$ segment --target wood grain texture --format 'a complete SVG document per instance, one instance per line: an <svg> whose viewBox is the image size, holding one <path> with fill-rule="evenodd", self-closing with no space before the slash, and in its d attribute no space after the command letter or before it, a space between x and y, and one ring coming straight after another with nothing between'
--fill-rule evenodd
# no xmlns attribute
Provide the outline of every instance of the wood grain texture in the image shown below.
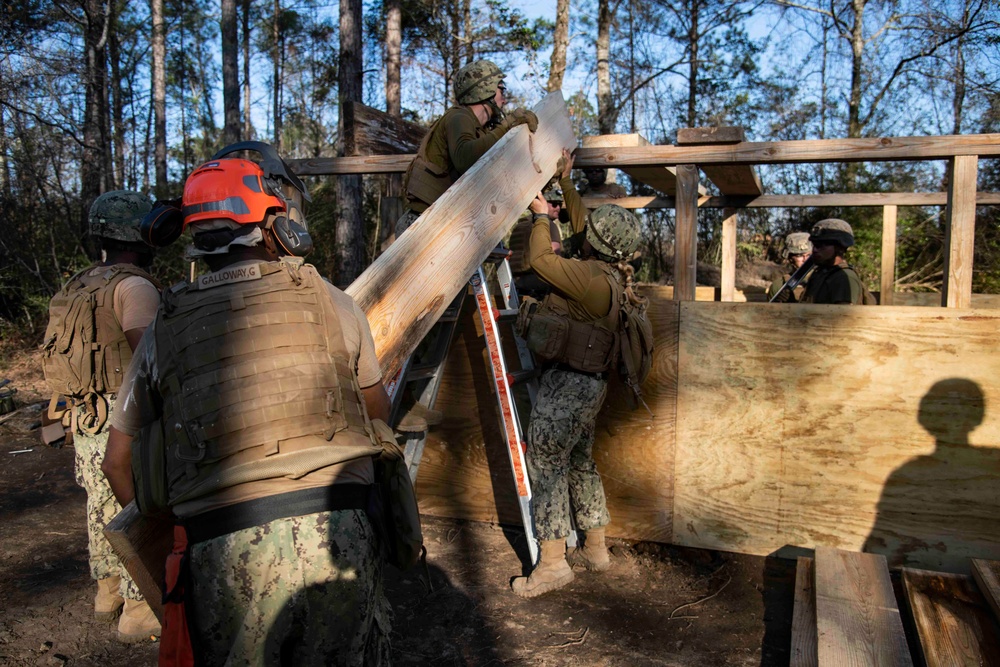
<svg viewBox="0 0 1000 667"><path fill-rule="evenodd" d="M563 148L572 148L576 143L561 93L548 94L535 109L539 119L538 130L532 135L525 126L515 127L503 137L414 222L410 229L393 243L346 291L368 316L384 378L392 377L404 359L414 350L473 272L485 259L552 175Z"/></svg>
<svg viewBox="0 0 1000 667"><path fill-rule="evenodd" d="M809 548L824 545L887 554L891 563L967 573L969 557L1000 558L1000 424L993 412L1000 403L1000 355L995 354L999 315L995 311L810 305L762 305L686 302L681 305L674 494L674 540L678 544L766 555L787 545Z"/></svg>
<svg viewBox="0 0 1000 667"><path fill-rule="evenodd" d="M727 166L706 165L701 168L705 174L718 188L723 195L732 195L755 196L763 193L762 185L758 174L752 165L741 165ZM678 130L676 142L678 146L693 145L714 145L739 143L745 141L745 133L743 127L731 126L684 128Z"/></svg>
<svg viewBox="0 0 1000 667"><path fill-rule="evenodd" d="M414 154L394 155L351 156L343 157L322 157L285 160L293 172L299 176L312 176L358 174L384 174L405 172L414 158Z"/></svg>
<svg viewBox="0 0 1000 667"><path fill-rule="evenodd" d="M345 125L349 124L353 127L355 155L391 155L415 153L428 128L390 115L384 112L355 101L346 101L344 105Z"/></svg>
<svg viewBox="0 0 1000 667"><path fill-rule="evenodd" d="M994 619L1000 623L1000 562L991 560L977 559L972 559L972 573L981 593L993 611Z"/></svg>
<svg viewBox="0 0 1000 667"><path fill-rule="evenodd" d="M935 307L939 309L942 305L941 293L934 293L896 292L893 296L895 306L926 307ZM995 309L1000 308L1000 295L994 294L971 294L970 307L976 309Z"/></svg>
<svg viewBox="0 0 1000 667"><path fill-rule="evenodd" d="M1000 134L971 134L918 137L899 137L751 142L726 145L692 146L654 146L630 148L578 148L576 166L581 168L589 166L629 167L634 166L675 166L685 164L775 164L837 162L917 160L937 159L966 155L992 156L1000 154Z"/></svg>
<svg viewBox="0 0 1000 667"><path fill-rule="evenodd" d="M607 533L614 536L668 542L672 540L673 449L676 389L677 327L678 306L662 288L643 287L642 292L650 298L650 315L656 337L653 369L642 390L655 418L641 408L633 410L627 405L625 388L613 383L598 419L594 457L603 480L612 521ZM488 371L483 358L484 347L474 322L463 318L459 341L451 350L436 407L444 413L443 423L431 430L416 484L422 514L520 524L510 471L494 407L496 401L490 389Z"/></svg>
<svg viewBox="0 0 1000 667"><path fill-rule="evenodd" d="M162 622L163 618L162 598L165 584L165 563L173 545L173 523L143 516L139 512L133 501L119 512L103 531L113 551L117 555L158 619Z"/></svg>
<svg viewBox="0 0 1000 667"><path fill-rule="evenodd" d="M952 159L949 168L949 181L945 245L944 282L942 294L942 305L953 308L969 308L971 300L975 231L976 186L978 170L977 156L961 155Z"/></svg>
<svg viewBox="0 0 1000 667"><path fill-rule="evenodd" d="M818 664L822 666L883 667L913 665L906 640L884 556L845 551L826 547L817 547L814 565L817 624Z"/></svg>
<svg viewBox="0 0 1000 667"><path fill-rule="evenodd" d="M791 646L789 667L817 667L818 661L816 601L814 579L814 562L812 558L801 557L797 558L792 627Z"/></svg>
<svg viewBox="0 0 1000 667"><path fill-rule="evenodd" d="M697 250L698 168L693 165L680 165L677 170L678 186L678 194L676 202L673 281L675 290L673 299L691 301L695 299L695 292L697 268Z"/></svg>
<svg viewBox="0 0 1000 667"><path fill-rule="evenodd" d="M738 214L735 209L725 209L722 230L721 288L720 293L720 301L731 302L736 300L735 280L736 272L737 246L737 230Z"/></svg>
<svg viewBox="0 0 1000 667"><path fill-rule="evenodd" d="M883 209L883 223L882 228L880 296L879 305L894 305L894 292L895 274L897 205L885 205Z"/></svg>
<svg viewBox="0 0 1000 667"><path fill-rule="evenodd" d="M843 193L837 194L803 195L762 195L754 197L724 196L699 197L699 208L777 208L830 207L879 207L887 205L908 206L943 206L947 204L947 193ZM655 209L676 207L672 197L635 196L616 199L583 196L584 205L592 209L606 203L615 203L627 209ZM977 205L1000 205L1000 193L988 192L978 192Z"/></svg>
<svg viewBox="0 0 1000 667"><path fill-rule="evenodd" d="M669 167L638 167L622 169L633 179L647 185L672 198L676 193L676 169ZM604 148L633 147L651 145L641 134L615 134L613 135L599 135L582 137L581 145L586 148Z"/></svg>
<svg viewBox="0 0 1000 667"><path fill-rule="evenodd" d="M927 667L974 667L1000 665L1000 629L989 607L971 577L965 575L947 574L903 567L901 577L906 600L916 628L922 655Z"/></svg>

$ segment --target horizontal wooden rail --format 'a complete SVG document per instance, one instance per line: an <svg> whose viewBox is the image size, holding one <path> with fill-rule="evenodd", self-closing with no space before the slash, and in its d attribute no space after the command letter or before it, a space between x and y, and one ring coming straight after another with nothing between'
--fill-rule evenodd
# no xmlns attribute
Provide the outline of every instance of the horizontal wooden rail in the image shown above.
<svg viewBox="0 0 1000 667"><path fill-rule="evenodd" d="M756 197L716 196L699 198L699 208L759 208L842 207L876 207L888 205L905 206L946 206L948 193L837 193L813 195L761 195ZM584 205L592 209L607 203L613 203L628 209L641 209L674 208L675 202L673 198L649 196L626 197L617 199L583 196ZM1000 205L1000 192L978 192L976 199L976 205Z"/></svg>

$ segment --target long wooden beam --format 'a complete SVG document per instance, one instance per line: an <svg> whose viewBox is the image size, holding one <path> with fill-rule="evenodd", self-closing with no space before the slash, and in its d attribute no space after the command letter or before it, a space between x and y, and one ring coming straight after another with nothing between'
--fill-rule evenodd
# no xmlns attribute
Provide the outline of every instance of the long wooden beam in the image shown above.
<svg viewBox="0 0 1000 667"><path fill-rule="evenodd" d="M720 300L724 302L734 301L735 291L735 282L737 247L737 228L738 214L735 209L725 209L722 231L721 293Z"/></svg>
<svg viewBox="0 0 1000 667"><path fill-rule="evenodd" d="M976 188L978 169L978 157L963 155L953 158L949 166L949 180L945 247L944 280L942 295L942 306L968 309L971 301L975 227Z"/></svg>
<svg viewBox="0 0 1000 667"><path fill-rule="evenodd" d="M746 195L755 196L764 193L759 175L753 165L705 165L701 168L705 174L718 188L723 195ZM685 128L678 130L676 142L677 146L729 145L745 142L745 134L743 127L724 126L720 127Z"/></svg>
<svg viewBox="0 0 1000 667"><path fill-rule="evenodd" d="M699 208L795 208L818 207L878 207L890 205L901 206L947 206L947 192L935 193L841 193L806 195L763 195L755 197L737 197L733 196L701 197L698 203ZM658 209L675 207L675 199L665 197L640 196L615 199L583 196L584 205L592 209L606 203L614 203L627 209ZM977 192L976 197L976 206L1000 204L1000 192Z"/></svg>
<svg viewBox="0 0 1000 667"><path fill-rule="evenodd" d="M883 219L881 257L880 305L893 305L894 299L895 266L897 235L897 205L885 205L883 209Z"/></svg>
<svg viewBox="0 0 1000 667"><path fill-rule="evenodd" d="M674 301L695 301L697 258L697 224L699 172L695 165L678 165L677 170L677 195L676 202L673 281L674 285Z"/></svg>

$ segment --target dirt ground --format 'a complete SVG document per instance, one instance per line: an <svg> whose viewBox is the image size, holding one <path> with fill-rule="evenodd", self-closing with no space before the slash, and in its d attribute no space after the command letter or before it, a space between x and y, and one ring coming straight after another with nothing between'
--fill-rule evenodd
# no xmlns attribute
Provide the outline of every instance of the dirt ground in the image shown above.
<svg viewBox="0 0 1000 667"><path fill-rule="evenodd" d="M494 525L426 517L425 527L430 583L418 570L401 574L389 568L388 593L395 611L392 638L395 665L566 665L787 666L795 568L792 561L612 540L612 569L600 575L578 570L576 580L564 589L534 600L521 600L509 591L510 578L521 573L526 550L521 532ZM156 664L156 643L128 647L115 642L113 626L98 624L92 617L93 585L88 575L85 521L85 494L73 481L73 449L42 446L35 426L42 412L28 408L0 427L0 665L96 665L108 667ZM0 364L0 376L13 379L21 406L42 401L43 387L29 354L7 355Z"/></svg>

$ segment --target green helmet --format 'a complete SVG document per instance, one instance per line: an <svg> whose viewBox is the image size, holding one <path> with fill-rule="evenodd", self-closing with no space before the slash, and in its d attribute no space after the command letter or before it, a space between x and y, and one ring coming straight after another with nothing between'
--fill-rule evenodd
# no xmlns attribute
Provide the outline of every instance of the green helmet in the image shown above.
<svg viewBox="0 0 1000 667"><path fill-rule="evenodd" d="M786 235L784 245L784 252L785 256L809 254L812 252L813 248L809 233L803 232L794 232Z"/></svg>
<svg viewBox="0 0 1000 667"><path fill-rule="evenodd" d="M639 223L634 214L619 206L612 204L605 204L591 212L586 231L586 239L596 251L602 255L617 259L629 259L639 245Z"/></svg>
<svg viewBox="0 0 1000 667"><path fill-rule="evenodd" d="M504 73L492 62L488 60L478 60L459 69L454 76L453 83L456 98L459 103L465 105L477 104L490 99L494 96L498 86L504 77Z"/></svg>
<svg viewBox="0 0 1000 667"><path fill-rule="evenodd" d="M814 225L810 234L810 239L814 244L818 241L835 242L847 249L855 244L852 227L844 220L831 218L822 220L818 222Z"/></svg>
<svg viewBox="0 0 1000 667"><path fill-rule="evenodd" d="M89 211L89 227L91 235L120 241L142 243L143 239L140 233L140 224L146 214L152 210L152 204L149 198L137 192L121 190L104 193L95 200Z"/></svg>

